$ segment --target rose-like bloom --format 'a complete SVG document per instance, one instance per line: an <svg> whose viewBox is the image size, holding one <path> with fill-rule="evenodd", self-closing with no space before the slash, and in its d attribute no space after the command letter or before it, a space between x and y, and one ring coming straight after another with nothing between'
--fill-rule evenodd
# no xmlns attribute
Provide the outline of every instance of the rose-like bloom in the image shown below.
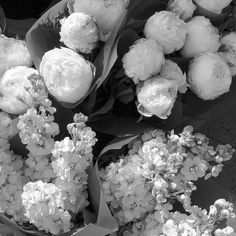
<svg viewBox="0 0 236 236"><path fill-rule="evenodd" d="M167 9L172 12L179 16L182 20L185 20L191 17L192 17L194 10L195 12L196 7L193 3L192 0L169 0Z"/></svg>
<svg viewBox="0 0 236 236"><path fill-rule="evenodd" d="M185 93L187 90L186 76L185 72L184 75L182 71L180 68L176 63L172 61L167 59L166 61L165 59L165 63L162 67L160 73L161 76L166 78L170 80L176 81L178 85L180 94L181 93Z"/></svg>
<svg viewBox="0 0 236 236"><path fill-rule="evenodd" d="M139 112L146 116L150 116L155 115L160 118L163 119L167 119L167 118L170 114L177 96L178 86L178 85L175 81L171 80L158 76L157 77L153 77L141 83L137 86L137 96L139 104L138 106ZM141 109L145 109L142 112Z"/></svg>
<svg viewBox="0 0 236 236"><path fill-rule="evenodd" d="M89 89L91 85L93 78L93 69L91 64L82 57L82 56L70 49L64 48L55 48L45 53L42 59L39 70L41 74L44 78L45 83L50 93L60 101L70 103L74 103L85 96Z"/></svg>
<svg viewBox="0 0 236 236"><path fill-rule="evenodd" d="M195 0L196 3L203 8L209 11L213 12L217 14L221 14L222 10L229 5L232 1L233 0Z"/></svg>
<svg viewBox="0 0 236 236"><path fill-rule="evenodd" d="M99 38L99 31L95 21L95 18L81 12L77 12L79 13L73 13L66 18L65 18L60 21L62 25L61 28L60 34L61 38L61 41L68 47L74 50L77 50L83 53L91 53L91 52L95 47Z"/></svg>
<svg viewBox="0 0 236 236"><path fill-rule="evenodd" d="M144 29L144 33L147 38L149 38L153 39L159 44L162 46L165 54L169 54L182 48L185 42L187 32L186 30L186 26L185 22L178 17L178 16L173 13L169 11L159 11L161 12L157 12L148 19L145 25Z"/></svg>
<svg viewBox="0 0 236 236"><path fill-rule="evenodd" d="M5 72L0 80L0 108L6 112L8 113L15 114L20 114L25 112L29 107L33 106L33 98L32 96L33 92L33 88L31 83L28 79L28 76L39 73L35 69L24 66L18 66L8 70Z"/></svg>
<svg viewBox="0 0 236 236"><path fill-rule="evenodd" d="M188 83L192 91L200 98L207 100L212 100L225 93L229 91L232 80L232 75L229 67L225 61L217 54L208 52L194 58L190 65L188 73L187 78Z"/></svg>
<svg viewBox="0 0 236 236"><path fill-rule="evenodd" d="M30 55L26 46L25 41L19 40L18 39L5 37L4 35L0 35L0 76L8 69L15 66L30 66L32 65L32 61Z"/></svg>
<svg viewBox="0 0 236 236"><path fill-rule="evenodd" d="M219 52L220 50L219 55L226 61L230 68L233 76L236 75L236 34L235 32L231 32L220 39L221 46Z"/></svg>
<svg viewBox="0 0 236 236"><path fill-rule="evenodd" d="M127 76L133 79L134 83L138 84L139 80L143 81L154 75L157 75L160 71L165 59L164 60L164 55L161 46L158 45L155 41L156 40L142 38L138 40L131 46L129 50L124 56L122 60L123 65L125 72Z"/></svg>
<svg viewBox="0 0 236 236"><path fill-rule="evenodd" d="M67 5L69 10L70 14L74 12L83 12L94 17L95 18L98 25L104 35L110 32L114 29L116 24L118 20L125 10L128 2L125 0L69 0Z"/></svg>
<svg viewBox="0 0 236 236"><path fill-rule="evenodd" d="M210 20L203 16L195 16L186 24L187 32L187 38L183 48L181 51L182 55L186 57L193 57L205 52L209 51L210 52L217 52L217 51L220 46L219 40L220 36L218 32L218 29L211 24Z"/></svg>
<svg viewBox="0 0 236 236"><path fill-rule="evenodd" d="M236 236L236 233L232 227L228 226L222 229L218 229L214 232L214 236Z"/></svg>

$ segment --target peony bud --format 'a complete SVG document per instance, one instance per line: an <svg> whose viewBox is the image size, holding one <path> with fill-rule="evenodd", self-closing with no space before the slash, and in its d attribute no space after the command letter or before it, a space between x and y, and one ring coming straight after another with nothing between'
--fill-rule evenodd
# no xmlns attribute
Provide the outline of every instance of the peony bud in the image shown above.
<svg viewBox="0 0 236 236"><path fill-rule="evenodd" d="M120 17L124 12L128 3L127 0L69 0L67 5L69 10L70 14L74 12L83 12L94 17L99 27L102 31L104 35L105 35L110 32L114 29L117 22Z"/></svg>
<svg viewBox="0 0 236 236"><path fill-rule="evenodd" d="M4 35L0 35L0 76L7 70L12 67L17 66L30 66L32 65L32 61L30 55L26 46L25 41L19 40L18 39L5 37Z"/></svg>
<svg viewBox="0 0 236 236"><path fill-rule="evenodd" d="M167 79L171 80L176 81L177 85L178 83L178 88L180 93L184 93L187 91L186 74L183 74L183 73L179 66L174 62L170 60L166 60L164 65L162 67L160 72L160 76L164 77Z"/></svg>
<svg viewBox="0 0 236 236"><path fill-rule="evenodd" d="M17 66L6 71L3 75L0 81L0 95L1 93L0 102L0 109L1 109L8 113L13 114L20 114L25 112L28 108L33 106L33 98L32 96L33 92L33 88L31 83L28 79L28 77L34 74L35 74L39 73L35 69L24 66Z"/></svg>
<svg viewBox="0 0 236 236"><path fill-rule="evenodd" d="M163 47L164 53L165 54L169 54L182 48L185 42L187 32L186 29L186 25L184 21L183 21L177 16L173 13L168 11L159 11L161 12L157 12L148 19L144 28L144 33L147 38L154 39L157 43Z"/></svg>
<svg viewBox="0 0 236 236"><path fill-rule="evenodd" d="M155 115L160 118L163 119L167 119L167 118L170 114L176 99L178 90L178 86L176 82L159 76L155 77L150 78L137 86L137 96L139 104L138 106L138 110L142 115L146 116L150 116Z"/></svg>
<svg viewBox="0 0 236 236"><path fill-rule="evenodd" d="M192 17L194 10L195 12L196 7L193 3L192 0L169 0L167 10L168 10L174 13L180 17L180 19L185 20L191 17Z"/></svg>
<svg viewBox="0 0 236 236"><path fill-rule="evenodd" d="M52 95L60 101L70 103L74 103L84 97L88 91L91 85L93 78L93 67L90 62L86 61L82 56L70 49L64 48L55 48L45 53L42 59L39 70L44 79L47 88Z"/></svg>
<svg viewBox="0 0 236 236"><path fill-rule="evenodd" d="M143 38L138 40L131 46L129 50L124 56L122 60L123 65L125 72L127 76L133 79L134 83L138 84L139 80L143 81L154 75L157 75L160 71L161 67L165 61L163 52L161 46L158 45L154 40L150 39L145 39Z"/></svg>
<svg viewBox="0 0 236 236"><path fill-rule="evenodd" d="M230 68L233 76L235 76L236 74L236 33L234 32L232 32L228 34L221 38L220 42L221 44L219 55L226 61Z"/></svg>
<svg viewBox="0 0 236 236"><path fill-rule="evenodd" d="M205 52L217 52L217 51L220 46L219 40L220 36L218 33L218 29L211 24L210 20L203 16L196 16L186 24L187 26L187 38L184 46L181 52L183 56L188 57L193 57Z"/></svg>
<svg viewBox="0 0 236 236"><path fill-rule="evenodd" d="M217 14L221 14L223 9L227 7L232 1L233 0L195 0L196 3L201 7L209 11L213 12Z"/></svg>
<svg viewBox="0 0 236 236"><path fill-rule="evenodd" d="M208 52L194 58L190 65L188 73L187 78L188 83L192 91L200 98L204 100L212 100L225 93L229 91L232 80L232 75L229 67L225 61L217 54Z"/></svg>
<svg viewBox="0 0 236 236"><path fill-rule="evenodd" d="M68 18L61 20L62 27L60 32L61 40L66 46L74 50L77 50L83 53L91 53L91 52L95 47L99 38L99 31L96 24L95 20L93 17L83 13L72 13L72 14L68 16Z"/></svg>

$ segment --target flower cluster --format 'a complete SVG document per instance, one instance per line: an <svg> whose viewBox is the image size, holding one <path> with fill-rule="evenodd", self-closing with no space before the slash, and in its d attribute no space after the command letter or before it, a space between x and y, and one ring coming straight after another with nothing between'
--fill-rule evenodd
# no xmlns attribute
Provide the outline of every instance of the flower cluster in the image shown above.
<svg viewBox="0 0 236 236"><path fill-rule="evenodd" d="M114 215L119 221L120 225L124 225L130 222L137 222L144 219L147 215L157 211L160 217L164 219L169 220L166 226L175 224L165 214L172 210L173 200L181 202L185 210L193 214L197 210L196 206L191 206L191 194L196 188L194 181L204 177L206 179L212 176L216 177L222 169L222 162L229 160L233 156L234 149L228 145L220 145L215 148L209 145L209 141L206 136L198 133L194 134L192 127L187 126L180 135L176 135L173 131L167 136L163 131L157 130L146 132L141 137L131 144L129 144L129 151L116 162L111 164L101 171L101 176L103 184L103 189L108 203ZM224 204L224 209L228 209L231 213L230 205ZM221 214L218 209L215 217L217 218ZM219 210L223 212L227 212L221 209ZM218 202L215 205L217 209ZM177 228L183 226L176 226Z"/></svg>

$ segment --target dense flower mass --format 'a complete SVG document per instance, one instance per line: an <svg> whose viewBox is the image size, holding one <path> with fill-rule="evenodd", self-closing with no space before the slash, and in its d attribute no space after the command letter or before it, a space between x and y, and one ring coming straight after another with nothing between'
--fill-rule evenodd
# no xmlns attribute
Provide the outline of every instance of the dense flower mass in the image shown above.
<svg viewBox="0 0 236 236"><path fill-rule="evenodd" d="M162 49L155 41L156 40L142 38L137 41L130 47L129 52L127 52L124 56L122 60L124 69L126 74L137 84L139 81L143 81L159 73L164 62L164 57Z"/></svg>
<svg viewBox="0 0 236 236"><path fill-rule="evenodd" d="M169 54L182 48L185 42L187 33L186 28L185 22L181 20L178 16L173 13L169 11L159 11L161 12L157 12L148 19L145 25L144 29L144 33L147 38L154 39L157 43L163 47L164 54Z"/></svg>
<svg viewBox="0 0 236 236"><path fill-rule="evenodd" d="M232 80L232 75L229 67L225 61L218 55L214 53L204 53L197 57L195 57L190 65L187 78L189 86L194 93L199 97L205 100L212 100L225 93L229 91Z"/></svg>
<svg viewBox="0 0 236 236"><path fill-rule="evenodd" d="M214 230L214 223L225 218L234 217L232 205L224 200L218 200L211 208L209 215L196 206L191 206L191 192L196 189L193 181L203 177L208 178L212 175L214 176L214 169L222 168L222 162L228 160L232 155L234 151L230 146L217 146L216 149L209 145L209 141L206 136L198 133L192 134L192 127L186 127L180 135L177 135L172 132L168 135L159 130L148 131L135 141L128 146L128 153L120 158L117 162L112 163L100 172L103 184L103 189L108 203L114 215L119 221L120 225L130 222L135 222L135 224L146 218L144 222L149 219L149 213L154 216L152 220L158 223L152 224L152 228L145 228L150 233L136 234L130 235L152 235L151 232L156 233L161 232L165 235L186 235L181 233L190 230L203 233L204 227L209 224L208 229ZM177 213L169 213L172 209L173 199L180 201L186 211L193 214L189 216ZM202 222L202 229L199 221L201 218ZM207 222L203 220L207 217Z"/></svg>
<svg viewBox="0 0 236 236"><path fill-rule="evenodd" d="M60 32L61 40L65 45L74 50L84 53L91 53L91 52L95 47L99 38L99 32L98 28L96 24L96 20L91 16L80 12L76 13L74 13L68 16L68 18L63 19L60 21L62 25L61 28Z"/></svg>

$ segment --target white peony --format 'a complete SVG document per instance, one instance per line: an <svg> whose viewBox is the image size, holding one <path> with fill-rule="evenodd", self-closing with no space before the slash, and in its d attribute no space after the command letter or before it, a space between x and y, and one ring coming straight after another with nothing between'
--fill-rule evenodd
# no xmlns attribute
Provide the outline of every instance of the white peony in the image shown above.
<svg viewBox="0 0 236 236"><path fill-rule="evenodd" d="M227 7L232 1L233 0L194 0L199 6L209 11L213 12L217 14L221 14L223 9Z"/></svg>
<svg viewBox="0 0 236 236"><path fill-rule="evenodd" d="M225 61L217 54L208 52L194 58L190 65L188 73L187 78L188 83L192 91L200 98L204 100L212 100L229 91L231 85L232 79L232 75L229 67Z"/></svg>
<svg viewBox="0 0 236 236"><path fill-rule="evenodd" d="M217 51L220 46L219 40L220 36L218 32L218 29L211 24L210 20L203 16L195 16L186 24L187 32L187 38L185 43L181 52L183 56L188 57L193 57L198 55L204 52L217 52Z"/></svg>
<svg viewBox="0 0 236 236"><path fill-rule="evenodd" d="M0 80L0 109L1 109L8 113L13 114L20 114L25 112L28 108L33 106L33 98L32 96L33 92L33 88L31 83L28 79L29 76L34 74L38 74L37 70L24 66L18 66L8 70L5 72Z"/></svg>
<svg viewBox="0 0 236 236"><path fill-rule="evenodd" d="M69 18L65 18L60 21L62 25L61 28L60 32L61 40L66 46L74 50L77 50L83 53L91 53L91 52L95 47L98 41L99 37L99 31L94 18L93 17L83 13L72 13L72 14L67 17Z"/></svg>
<svg viewBox="0 0 236 236"><path fill-rule="evenodd" d="M93 70L91 63L85 60L82 56L70 49L66 48L55 48L45 53L40 64L39 70L44 79L46 85L50 93L56 98L60 101L70 103L74 103L84 97L90 88L93 80L94 75Z"/></svg>
<svg viewBox="0 0 236 236"><path fill-rule="evenodd" d="M125 72L127 76L133 79L134 83L138 83L139 81L143 81L154 75L157 75L160 71L161 67L165 61L163 52L161 46L158 45L155 41L156 40L142 38L138 40L131 46L129 50L124 56L122 60L123 65Z"/></svg>
<svg viewBox="0 0 236 236"><path fill-rule="evenodd" d="M221 46L220 49L219 55L226 61L230 68L233 76L236 75L236 34L235 32L231 32L220 39Z"/></svg>
<svg viewBox="0 0 236 236"><path fill-rule="evenodd" d="M180 93L184 93L187 91L186 74L182 72L182 71L178 65L174 62L170 60L166 59L168 60L165 60L165 64L162 67L160 72L160 76L164 77L170 80L176 81L178 85L179 91Z"/></svg>
<svg viewBox="0 0 236 236"><path fill-rule="evenodd" d="M16 39L14 38L9 38L3 35L0 35L0 76L7 70L12 67L17 66L31 66L32 64L32 60L29 53L25 43L25 41Z"/></svg>
<svg viewBox="0 0 236 236"><path fill-rule="evenodd" d="M163 47L164 53L165 54L169 54L182 48L185 42L186 38L187 31L186 30L186 26L185 22L178 17L178 16L173 13L169 11L159 11L161 12L157 12L148 19L145 25L144 29L144 33L147 38L153 39L159 44Z"/></svg>
<svg viewBox="0 0 236 236"><path fill-rule="evenodd" d="M138 111L145 116L150 116L155 115L158 117L162 119L166 119L170 115L176 99L178 90L178 85L175 81L171 80L158 76L150 78L137 86L137 96L139 105L138 106Z"/></svg>
<svg viewBox="0 0 236 236"><path fill-rule="evenodd" d="M94 17L99 27L102 31L104 35L112 31L121 15L123 14L127 6L128 2L127 0L69 0L67 5L69 10L70 14L74 12L83 12Z"/></svg>
<svg viewBox="0 0 236 236"><path fill-rule="evenodd" d="M192 17L193 14L196 8L197 7L193 4L192 0L169 0L167 10L168 10L174 13L179 16L182 20L185 20L191 17Z"/></svg>

